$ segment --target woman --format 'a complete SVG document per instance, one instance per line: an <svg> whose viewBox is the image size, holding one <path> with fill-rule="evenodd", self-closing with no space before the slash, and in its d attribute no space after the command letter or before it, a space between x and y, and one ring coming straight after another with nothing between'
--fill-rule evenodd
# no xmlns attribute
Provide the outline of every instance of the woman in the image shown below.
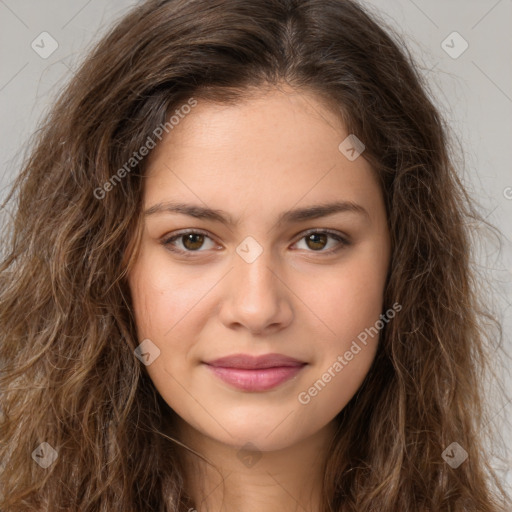
<svg viewBox="0 0 512 512"><path fill-rule="evenodd" d="M488 367L488 336L475 292L467 220L476 216L452 166L444 126L410 57L390 35L355 2L344 0L152 1L136 7L99 43L58 100L14 189L20 194L8 251L3 261L0 320L3 365L1 407L2 510L184 510L433 511L506 511L510 501L490 466L483 445L482 371Z"/></svg>

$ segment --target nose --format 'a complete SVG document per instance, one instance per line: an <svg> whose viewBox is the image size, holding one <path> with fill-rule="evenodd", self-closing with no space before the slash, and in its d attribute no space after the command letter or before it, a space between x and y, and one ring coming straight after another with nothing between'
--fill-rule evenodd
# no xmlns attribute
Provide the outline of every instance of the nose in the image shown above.
<svg viewBox="0 0 512 512"><path fill-rule="evenodd" d="M255 260L249 263L237 255L234 259L234 267L224 282L223 295L223 300L220 310L220 317L225 326L232 329L240 329L245 328L255 335L260 334L269 334L282 329L289 325L293 317L292 293L277 265L272 263L272 256L269 251L264 251Z"/></svg>

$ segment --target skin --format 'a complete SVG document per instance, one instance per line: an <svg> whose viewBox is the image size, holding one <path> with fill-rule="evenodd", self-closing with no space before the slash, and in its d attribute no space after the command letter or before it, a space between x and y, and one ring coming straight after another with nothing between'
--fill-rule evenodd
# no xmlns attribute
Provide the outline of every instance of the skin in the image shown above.
<svg viewBox="0 0 512 512"><path fill-rule="evenodd" d="M371 339L306 405L298 400L299 393L307 391L348 348L360 333L377 322L383 307L383 294L390 258L390 242L382 193L371 168L363 155L350 162L337 147L349 135L336 115L313 94L286 88L263 90L230 107L200 100L149 155L143 202L145 210L163 201L176 201L222 210L239 221L237 225L223 225L217 221L164 212L146 215L140 255L129 276L139 340L150 339L161 353L146 369L159 393L175 413L175 428L180 440L211 461L219 471L184 452L187 487L199 510L251 512L293 510L319 511L323 468L336 427L335 418L359 389L375 356L378 338ZM309 363L294 378L264 393L237 390L220 380L201 362L236 353L259 355L275 352ZM339 200L357 203L367 214L349 211L278 226L278 214L287 210ZM162 243L178 230L197 229L208 232L206 237L188 241L183 235L172 242L172 247L193 253L191 258L172 252ZM235 251L248 235L255 239L263 251L253 262L247 262ZM349 239L349 246L321 234L328 228ZM255 458L245 464L239 456L252 450ZM317 240L308 241L305 230L317 229ZM339 251L328 254L329 249L338 247Z"/></svg>

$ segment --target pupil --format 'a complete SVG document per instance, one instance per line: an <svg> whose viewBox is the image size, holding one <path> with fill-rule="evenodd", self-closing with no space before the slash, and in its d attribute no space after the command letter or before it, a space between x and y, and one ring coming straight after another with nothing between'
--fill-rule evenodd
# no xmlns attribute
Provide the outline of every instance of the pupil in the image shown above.
<svg viewBox="0 0 512 512"><path fill-rule="evenodd" d="M315 233L310 235L309 234L308 240L309 242L313 242L315 244L320 244L320 247L311 247L314 248L321 248L323 247L323 243L321 242L325 242L326 235L324 234ZM318 241L313 239L317 238L319 237L323 240L319 242Z"/></svg>
<svg viewBox="0 0 512 512"><path fill-rule="evenodd" d="M185 235L185 237L184 246L188 249L196 249L200 247L201 247L204 235L190 233L192 234ZM199 244L198 246L194 246L194 244L198 244L197 240L195 241L194 242L194 238L199 238ZM189 243L192 243L192 246L189 246Z"/></svg>
<svg viewBox="0 0 512 512"><path fill-rule="evenodd" d="M196 249L200 248L203 242L204 235L200 234L189 234L184 236L185 240L183 245L189 249ZM308 243L312 243L314 246L310 248L320 249L324 247L326 236L327 235L315 233L308 236Z"/></svg>

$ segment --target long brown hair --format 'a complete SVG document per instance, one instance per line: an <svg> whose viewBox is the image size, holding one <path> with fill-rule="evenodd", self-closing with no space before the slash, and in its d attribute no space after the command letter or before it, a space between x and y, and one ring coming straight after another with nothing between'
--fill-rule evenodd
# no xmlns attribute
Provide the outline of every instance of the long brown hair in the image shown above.
<svg viewBox="0 0 512 512"><path fill-rule="evenodd" d="M134 8L98 43L66 87L33 140L32 149L5 202L16 200L0 267L0 331L1 389L0 458L2 462L0 510L7 512L31 510L130 511L183 511L195 505L187 494L178 450L180 442L163 434L167 408L134 352L138 344L126 276L137 256L142 222L141 203L147 158L134 157L163 126L171 130L170 118L193 98L236 103L252 90L285 83L323 98L366 147L364 155L376 170L385 198L393 249L384 307L398 302L403 308L381 333L376 359L361 388L336 418L339 426L325 470L323 512L471 511L490 512L510 510L510 501L491 466L485 442L490 429L482 392L490 360L502 333L476 292L479 280L472 257L472 228L482 221L455 172L446 125L428 95L428 87L400 38L353 0L149 0ZM467 454L467 459L455 469L441 455L455 441ZM58 457L45 469L35 462L43 453Z"/></svg>

